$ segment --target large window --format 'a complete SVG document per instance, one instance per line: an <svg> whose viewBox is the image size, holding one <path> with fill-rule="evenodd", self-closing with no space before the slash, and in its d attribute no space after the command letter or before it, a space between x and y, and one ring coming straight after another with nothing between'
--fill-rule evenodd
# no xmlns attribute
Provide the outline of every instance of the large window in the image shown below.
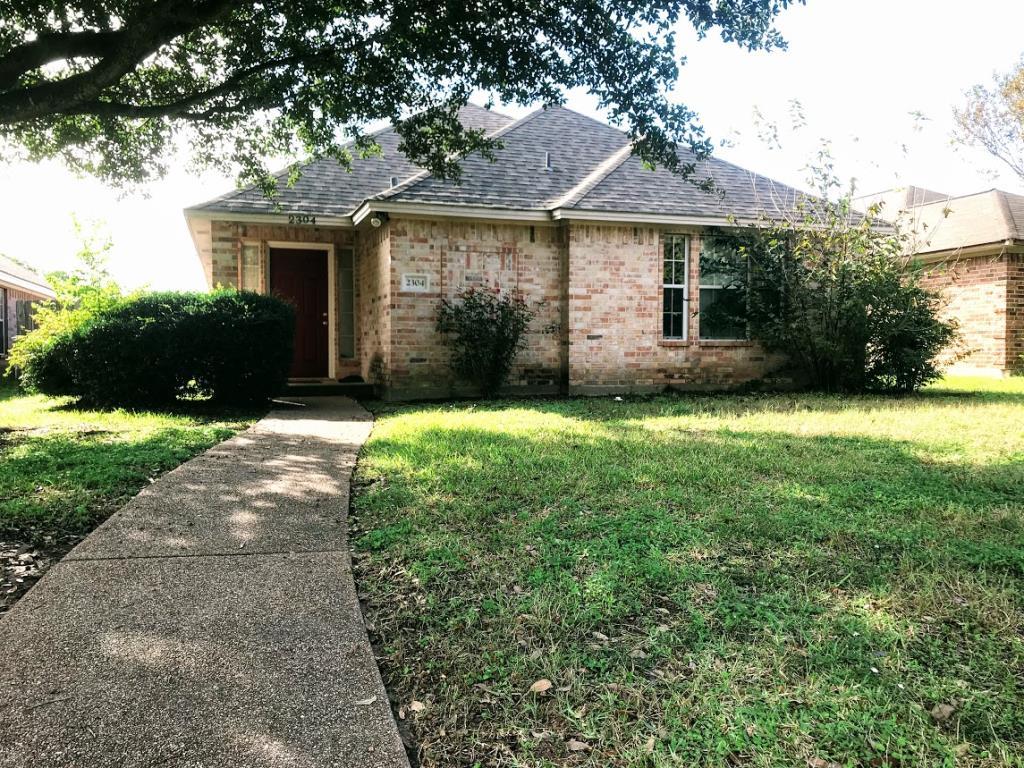
<svg viewBox="0 0 1024 768"><path fill-rule="evenodd" d="M746 322L748 262L734 238L710 236L701 239L699 295L699 339L712 340L746 340L749 336Z"/></svg>
<svg viewBox="0 0 1024 768"><path fill-rule="evenodd" d="M663 339L685 340L688 336L689 296L689 237L682 235L667 234L664 238L663 269Z"/></svg>

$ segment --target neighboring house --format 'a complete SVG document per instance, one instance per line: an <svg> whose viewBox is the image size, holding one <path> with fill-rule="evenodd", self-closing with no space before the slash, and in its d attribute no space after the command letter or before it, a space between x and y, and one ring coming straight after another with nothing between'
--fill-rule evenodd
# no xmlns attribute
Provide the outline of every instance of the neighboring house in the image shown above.
<svg viewBox="0 0 1024 768"><path fill-rule="evenodd" d="M35 302L54 298L54 293L43 278L17 262L0 254L0 358L5 358L15 337L32 328L32 307Z"/></svg>
<svg viewBox="0 0 1024 768"><path fill-rule="evenodd" d="M539 392L591 393L659 390L667 387L724 388L767 375L780 363L746 338L744 329L702 322L700 309L714 302L731 279L700 271L701 250L713 244L713 229L749 223L792 207L800 192L717 159L699 162L695 179L712 178L719 189L712 195L665 169L651 170L631 154L628 138L616 129L564 108L540 109L517 121L473 105L460 115L466 125L485 129L505 142L494 163L476 155L463 160L461 184L436 178L409 163L396 149L400 139L391 128L375 134L384 156L355 160L350 173L330 159L309 163L294 187L283 184L272 202L254 188L240 189L184 211L209 285L228 285L281 295L297 305L298 323L292 378L318 380L358 377L377 384L389 398L444 396L459 390L448 367L448 352L435 326L440 301L475 285L518 291L537 313L509 382L512 387Z"/></svg>
<svg viewBox="0 0 1024 768"><path fill-rule="evenodd" d="M996 190L955 197L913 186L860 198L862 207L877 202L884 204L880 216L902 223L912 234L910 250L926 268L925 285L941 292L946 300L945 314L958 320L963 343L962 356L949 367L952 372L991 375L1003 375L1024 370L1024 196Z"/></svg>

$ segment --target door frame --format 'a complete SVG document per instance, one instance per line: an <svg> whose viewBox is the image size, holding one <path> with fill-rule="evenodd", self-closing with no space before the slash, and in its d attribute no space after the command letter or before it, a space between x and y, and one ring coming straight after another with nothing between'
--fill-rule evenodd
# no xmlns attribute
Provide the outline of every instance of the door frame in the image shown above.
<svg viewBox="0 0 1024 768"><path fill-rule="evenodd" d="M335 243L280 241L266 241L267 249L267 290L269 294L270 282L272 249L318 250L324 251L327 262L328 300L328 332L327 336L328 352L328 379L336 379L337 357L335 353L337 344L336 285L337 278L336 273Z"/></svg>

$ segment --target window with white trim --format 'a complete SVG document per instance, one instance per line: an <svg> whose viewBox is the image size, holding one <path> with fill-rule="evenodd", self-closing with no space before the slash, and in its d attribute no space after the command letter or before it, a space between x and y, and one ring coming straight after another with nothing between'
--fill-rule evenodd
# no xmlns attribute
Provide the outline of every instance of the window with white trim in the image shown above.
<svg viewBox="0 0 1024 768"><path fill-rule="evenodd" d="M689 237L684 235L666 234L663 239L663 338L671 340L686 340L688 336L689 296Z"/></svg>
<svg viewBox="0 0 1024 768"><path fill-rule="evenodd" d="M748 260L735 238L708 236L701 239L699 294L699 337L703 340L727 340L740 341L749 339L746 319L747 299Z"/></svg>

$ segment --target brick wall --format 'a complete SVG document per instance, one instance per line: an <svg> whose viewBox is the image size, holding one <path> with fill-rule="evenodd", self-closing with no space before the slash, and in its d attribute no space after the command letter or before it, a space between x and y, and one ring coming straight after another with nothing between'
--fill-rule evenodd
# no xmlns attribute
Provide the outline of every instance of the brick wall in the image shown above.
<svg viewBox="0 0 1024 768"><path fill-rule="evenodd" d="M354 245L357 361L338 361L339 377L352 371L387 387L394 398L444 396L467 391L450 372L447 346L435 329L440 302L471 286L518 291L537 313L529 329L526 349L518 356L508 385L543 392L649 391L671 386L682 388L727 388L765 375L781 363L750 342L699 342L699 234L691 231L689 342L662 340L662 231L655 227L573 224L553 225L393 218L381 227L352 230L268 226L212 221L207 275L212 284L236 285L242 241L333 242L338 249ZM403 276L424 276L430 285L426 292L403 291Z"/></svg>
<svg viewBox="0 0 1024 768"><path fill-rule="evenodd" d="M1024 372L1024 254L1016 253L1007 256L1007 287L1006 291L1007 339L1007 368L1017 373Z"/></svg>
<svg viewBox="0 0 1024 768"><path fill-rule="evenodd" d="M671 341L662 339L662 232L655 227L572 224L569 228L569 290L568 295L569 391L582 392L659 390L667 386L682 388L727 388L763 376L781 364L780 358L768 356L757 345L747 342L699 341L699 235L691 230L690 234L689 295L691 311L687 341Z"/></svg>
<svg viewBox="0 0 1024 768"><path fill-rule="evenodd" d="M29 293L18 288L0 285L0 289L6 292L5 312L2 325L5 338L0 339L0 358L5 358L6 354L18 333L18 317L17 313L18 303L26 301L33 302L45 300L35 294ZM4 368L0 366L0 373Z"/></svg>
<svg viewBox="0 0 1024 768"><path fill-rule="evenodd" d="M999 373L1012 369L1014 364L1013 348L1020 345L1021 309L1024 304L1020 297L1021 256L996 254L947 261L929 265L922 282L925 287L940 292L944 300L943 315L958 320L961 336L957 359L950 361L960 370Z"/></svg>
<svg viewBox="0 0 1024 768"><path fill-rule="evenodd" d="M448 351L435 327L441 298L451 299L468 287L497 287L506 292L518 291L537 314L529 329L526 349L518 356L508 385L540 391L558 391L563 366L561 273L565 250L563 232L559 227L512 223L403 219L391 219L390 224L391 285L391 359L390 374L395 395L410 397L448 394L459 389L450 371ZM403 275L425 275L430 284L428 292L403 292Z"/></svg>
<svg viewBox="0 0 1024 768"><path fill-rule="evenodd" d="M379 228L360 231L356 240L356 272L357 346L360 362L360 375L367 381L387 386L391 360L391 325L391 286L390 223L386 223Z"/></svg>

